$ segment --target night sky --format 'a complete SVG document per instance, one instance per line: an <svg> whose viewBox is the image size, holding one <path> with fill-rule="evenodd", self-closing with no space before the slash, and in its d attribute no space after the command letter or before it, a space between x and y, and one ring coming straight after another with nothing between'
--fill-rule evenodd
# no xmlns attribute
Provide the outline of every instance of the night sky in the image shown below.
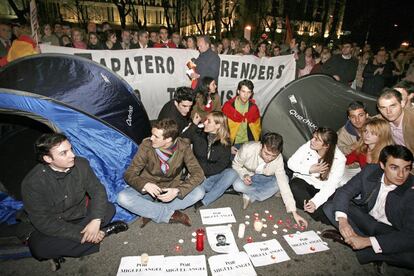
<svg viewBox="0 0 414 276"><path fill-rule="evenodd" d="M409 41L412 46L414 38L414 1L410 0L347 0L347 5L345 14L343 30L351 30L352 38L360 44L364 42L368 29L369 33L368 42L375 47L384 46L391 48L398 48L402 41Z"/></svg>

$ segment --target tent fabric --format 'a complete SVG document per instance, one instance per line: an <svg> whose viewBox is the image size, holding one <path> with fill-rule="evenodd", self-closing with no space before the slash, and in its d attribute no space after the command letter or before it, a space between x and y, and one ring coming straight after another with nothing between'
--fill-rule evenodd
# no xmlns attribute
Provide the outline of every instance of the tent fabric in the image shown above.
<svg viewBox="0 0 414 276"><path fill-rule="evenodd" d="M123 179L123 174L132 159L138 148L135 142L126 136L102 121L78 110L71 108L56 101L35 95L28 97L27 94L12 90L0 89L0 109L9 109L32 113L45 119L50 121L67 136L71 143L75 154L84 157L89 160L90 164L98 178L105 187L110 201L115 203L118 192L122 190L126 185ZM128 221L135 217L120 207L117 207L117 213L115 219L122 219ZM21 203L16 201L16 205Z"/></svg>
<svg viewBox="0 0 414 276"><path fill-rule="evenodd" d="M91 60L73 55L57 54L40 54L19 59L0 69L0 87L33 93L57 100L70 106L92 115L106 122L134 140L137 144L150 135L150 125L149 120L141 101L137 97L132 88L120 77L105 67Z"/></svg>
<svg viewBox="0 0 414 276"><path fill-rule="evenodd" d="M284 144L283 154L286 160L303 144L307 141L311 139L313 131L320 126L329 127L336 131L346 123L347 119L346 111L350 102L357 100L365 103L370 115L376 114L376 98L360 93L341 83L334 80L331 76L320 74L308 75L291 82L271 99L262 116L262 132L276 132L283 136Z"/></svg>
<svg viewBox="0 0 414 276"><path fill-rule="evenodd" d="M23 205L21 201L17 201L13 198L6 194L7 193L0 192L0 223L1 223L5 222L9 224L13 224L16 223L15 214L17 211L23 207Z"/></svg>

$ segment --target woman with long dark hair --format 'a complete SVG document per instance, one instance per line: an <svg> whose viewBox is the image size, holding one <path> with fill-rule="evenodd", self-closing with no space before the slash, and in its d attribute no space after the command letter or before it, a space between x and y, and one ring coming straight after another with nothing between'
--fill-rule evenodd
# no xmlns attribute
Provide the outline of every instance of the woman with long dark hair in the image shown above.
<svg viewBox="0 0 414 276"><path fill-rule="evenodd" d="M106 41L101 45L103 45L103 49L108 50L122 50L121 44L117 41L117 37L115 31L111 30L107 30L105 33Z"/></svg>
<svg viewBox="0 0 414 276"><path fill-rule="evenodd" d="M208 114L213 111L221 111L221 103L220 98L217 94L217 87L216 83L214 79L210 77L205 77L201 79L201 83L196 92L195 102L192 111L191 115L192 119L196 113L201 116L201 122L203 122Z"/></svg>
<svg viewBox="0 0 414 276"><path fill-rule="evenodd" d="M295 199L297 208L303 209L314 219L322 222L326 224L330 224L322 209L323 204L332 196L339 185L344 173L346 159L337 146L337 133L330 128L320 127L314 131L312 139L300 147L291 157L288 161L288 166L293 172L293 177L290 182L290 186Z"/></svg>
<svg viewBox="0 0 414 276"><path fill-rule="evenodd" d="M193 123L182 136L190 139L193 145L193 152L204 172L206 178L201 185L205 191L205 197L196 205L196 209L202 205L207 206L216 200L231 186L238 176L237 172L231 169L231 151L230 136L226 116L220 111L213 111L207 115L204 124L204 130L197 127L201 120L200 116L196 115L193 119Z"/></svg>

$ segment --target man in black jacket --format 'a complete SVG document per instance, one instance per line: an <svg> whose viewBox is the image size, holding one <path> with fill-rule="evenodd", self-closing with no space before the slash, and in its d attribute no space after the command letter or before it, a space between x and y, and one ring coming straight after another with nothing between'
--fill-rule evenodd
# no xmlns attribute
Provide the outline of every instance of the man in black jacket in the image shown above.
<svg viewBox="0 0 414 276"><path fill-rule="evenodd" d="M174 94L174 98L165 104L161 110L159 114L158 119L159 120L167 118L172 119L177 123L178 127L179 133L183 133L189 126L190 122L190 113L194 98L192 89L188 87L178 87Z"/></svg>
<svg viewBox="0 0 414 276"><path fill-rule="evenodd" d="M345 185L337 190L334 199L325 205L324 210L333 225L339 229L340 235L335 238L335 230L326 230L322 233L323 237L331 238L349 245L356 251L357 258L361 264L372 262L384 262L394 265L414 269L414 178L410 173L414 159L409 149L400 145L392 145L384 148L380 154L380 164L369 164Z"/></svg>
<svg viewBox="0 0 414 276"><path fill-rule="evenodd" d="M129 228L126 223L119 221L109 223L115 213L114 205L108 202L105 189L95 175L86 159L79 157L75 157L70 143L65 135L57 133L43 134L35 143L38 160L42 163L37 165L27 174L22 183L22 195L25 209L35 229L29 239L29 246L33 257L39 260L52 259L52 270L60 269L60 264L65 256L78 257L94 253L99 250L99 245L105 237L111 234L125 231Z"/></svg>

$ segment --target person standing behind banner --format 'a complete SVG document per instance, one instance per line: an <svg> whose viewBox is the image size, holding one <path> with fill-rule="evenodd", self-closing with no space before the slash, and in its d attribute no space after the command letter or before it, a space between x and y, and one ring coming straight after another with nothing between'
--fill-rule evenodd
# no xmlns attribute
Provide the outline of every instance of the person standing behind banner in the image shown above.
<svg viewBox="0 0 414 276"><path fill-rule="evenodd" d="M204 129L201 129L196 126L201 122L201 117L196 113L193 119L193 123L183 135L184 138L189 138L193 145L193 152L205 174L206 178L201 185L205 192L204 198L195 205L196 210L203 205L207 206L222 196L225 191L231 186L238 176L236 172L231 169L231 148L227 119L221 111L214 111L206 115L206 119L204 123Z"/></svg>
<svg viewBox="0 0 414 276"><path fill-rule="evenodd" d="M168 28L164 27L166 26L161 26L159 30L159 37L160 41L158 43L154 43L154 48L177 48L175 44L168 38L169 36Z"/></svg>
<svg viewBox="0 0 414 276"><path fill-rule="evenodd" d="M210 112L217 111L221 111L221 101L219 95L217 95L217 87L216 83L214 79L210 77L205 77L201 80L201 84L196 92L195 101L191 114L191 118L195 118L194 117L196 113L201 117L201 122L205 121L206 117Z"/></svg>
<svg viewBox="0 0 414 276"><path fill-rule="evenodd" d="M228 123L230 131L230 140L233 145L232 150L232 154L235 155L242 144L251 141L259 141L261 132L261 122L260 113L258 107L253 99L253 93L254 86L252 81L246 79L239 82L237 89L237 95L226 102L223 106L222 111L228 118Z"/></svg>
<svg viewBox="0 0 414 276"><path fill-rule="evenodd" d="M330 224L329 220L324 214L321 206L332 196L339 185L344 173L346 159L337 146L337 135L332 129L320 127L313 132L313 138L302 146L292 155L288 161L288 167L294 172L293 177L290 182L290 187L296 201L296 207L308 212L311 217L316 220L326 224Z"/></svg>
<svg viewBox="0 0 414 276"><path fill-rule="evenodd" d="M209 36L204 35L197 38L197 44L200 55L194 62L196 65L196 72L192 73L190 77L194 80L198 80L196 84L192 83L192 88L198 88L201 84L200 80L206 77L210 77L214 79L217 85L218 81L220 66L220 59L217 53L213 52L211 49L211 41Z"/></svg>

